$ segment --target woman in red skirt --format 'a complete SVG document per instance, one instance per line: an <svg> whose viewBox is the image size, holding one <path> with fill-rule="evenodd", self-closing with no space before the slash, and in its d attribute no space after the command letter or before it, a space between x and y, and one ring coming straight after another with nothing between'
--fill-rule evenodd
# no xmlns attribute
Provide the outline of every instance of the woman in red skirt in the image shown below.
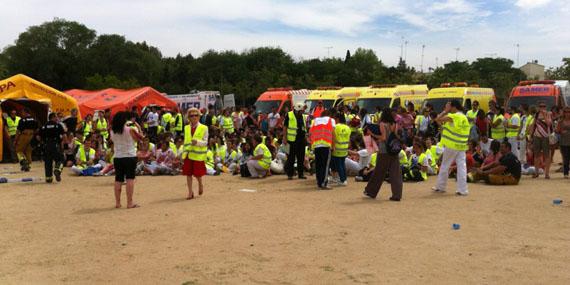
<svg viewBox="0 0 570 285"><path fill-rule="evenodd" d="M194 198L194 193L192 188L193 176L197 178L199 189L199 195L203 195L203 189L202 176L206 175L206 168L205 163L207 151L208 133L208 127L199 123L200 113L197 108L192 108L188 110L189 124L184 127L184 151L182 155L183 163L183 175L187 176L188 195L187 199L190 200Z"/></svg>

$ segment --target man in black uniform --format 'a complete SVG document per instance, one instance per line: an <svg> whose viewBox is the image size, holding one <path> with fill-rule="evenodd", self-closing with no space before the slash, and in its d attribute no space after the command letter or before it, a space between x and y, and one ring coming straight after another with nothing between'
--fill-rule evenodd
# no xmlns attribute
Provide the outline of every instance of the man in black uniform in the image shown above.
<svg viewBox="0 0 570 285"><path fill-rule="evenodd" d="M45 178L47 183L52 183L53 179L52 175L55 175L56 181L61 181L61 174L63 167L62 139L65 133L62 125L57 122L57 117L55 113L51 113L48 118L50 120L39 130L38 140L42 141L44 145ZM54 161L55 163L55 171L54 168Z"/></svg>
<svg viewBox="0 0 570 285"><path fill-rule="evenodd" d="M304 103L297 103L294 107L294 111L290 111L285 118L284 122L283 143L290 146L285 167L286 172L289 180L293 179L295 160L297 163L297 172L299 179L307 179L304 175L304 165L306 141L306 118L304 114Z"/></svg>

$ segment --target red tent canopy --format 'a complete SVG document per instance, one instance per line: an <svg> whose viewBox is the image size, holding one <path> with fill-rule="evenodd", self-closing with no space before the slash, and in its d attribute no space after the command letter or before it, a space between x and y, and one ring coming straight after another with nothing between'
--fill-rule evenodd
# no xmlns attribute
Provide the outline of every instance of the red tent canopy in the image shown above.
<svg viewBox="0 0 570 285"><path fill-rule="evenodd" d="M136 106L139 112L145 107L149 105L155 105L172 109L172 110L177 109L176 103L164 96L156 90L150 87L144 87L140 88L127 90L109 88L109 89L93 91L76 89L66 91L64 92L76 99L82 115L92 114L97 110L111 109L112 115L120 111L130 111L132 107Z"/></svg>

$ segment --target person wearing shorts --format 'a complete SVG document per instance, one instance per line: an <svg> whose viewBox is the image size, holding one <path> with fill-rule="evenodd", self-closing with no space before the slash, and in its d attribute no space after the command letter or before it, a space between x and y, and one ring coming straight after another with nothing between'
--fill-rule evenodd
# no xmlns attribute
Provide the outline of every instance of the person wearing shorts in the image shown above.
<svg viewBox="0 0 570 285"><path fill-rule="evenodd" d="M208 127L199 122L200 116L200 111L196 108L192 108L188 110L189 124L184 127L184 143L182 157L183 161L183 175L185 175L187 179L188 195L186 200L190 200L194 198L194 193L192 187L193 176L197 178L199 190L198 194L201 196L203 193L203 185L202 178L206 173L206 167L205 162L207 154L208 131Z"/></svg>
<svg viewBox="0 0 570 285"><path fill-rule="evenodd" d="M113 142L114 152L114 158L113 162L115 170L115 179L114 190L116 202L116 208L121 208L121 198L122 184L126 181L127 208L136 208L140 206L133 202L134 187L135 173L137 161L137 155L136 142L140 141L144 138L136 126L129 121L131 114L130 112L119 112L113 117L112 124L112 128L111 137Z"/></svg>

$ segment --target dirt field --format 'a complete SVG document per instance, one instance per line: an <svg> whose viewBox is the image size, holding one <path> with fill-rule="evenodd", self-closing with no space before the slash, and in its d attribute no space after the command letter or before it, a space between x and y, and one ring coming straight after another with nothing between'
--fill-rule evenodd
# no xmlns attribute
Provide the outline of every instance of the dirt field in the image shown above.
<svg viewBox="0 0 570 285"><path fill-rule="evenodd" d="M570 284L570 206L570 182L557 173L551 180L524 178L521 186L497 188L470 184L471 196L455 197L452 182L448 194L435 194L428 190L435 182L435 176L420 184L405 184L403 202L389 202L389 184L385 184L378 200L364 200L361 195L364 184L350 181L349 186L329 191L316 191L313 176L306 181L287 181L283 175L255 181L229 176L207 177L205 196L191 201L185 201L185 177L137 177L135 200L143 207L130 210L113 208L113 177L70 177L65 169L64 181L58 184L28 183L0 184L0 284L104 283L123 284L210 284L214 283L281 284L419 283L430 284ZM42 176L42 166L36 162L30 176ZM2 172L11 172L17 165L1 164ZM556 198L565 199L563 205L554 207L551 201ZM461 223L461 230L452 230L452 223ZM23 175L5 173L0 175L12 178ZM243 192L239 189L252 189L258 192Z"/></svg>

